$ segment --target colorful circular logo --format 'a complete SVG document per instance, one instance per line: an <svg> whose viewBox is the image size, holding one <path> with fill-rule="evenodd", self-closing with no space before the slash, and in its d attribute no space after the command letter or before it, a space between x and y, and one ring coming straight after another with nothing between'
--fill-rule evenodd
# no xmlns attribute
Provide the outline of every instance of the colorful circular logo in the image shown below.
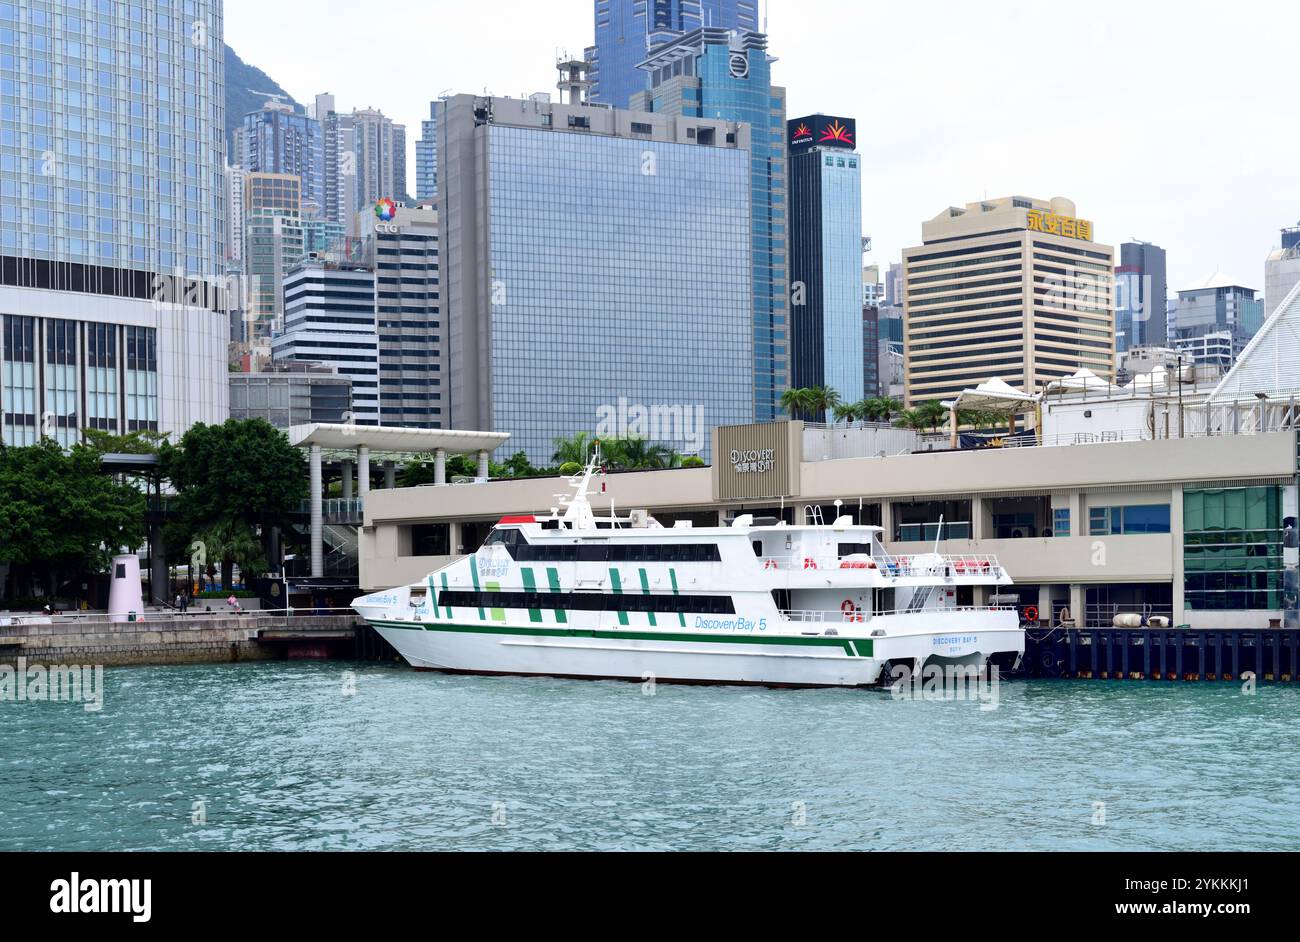
<svg viewBox="0 0 1300 942"><path fill-rule="evenodd" d="M397 206L390 198L382 198L376 201L374 212L377 218L383 222L390 222L395 218Z"/></svg>

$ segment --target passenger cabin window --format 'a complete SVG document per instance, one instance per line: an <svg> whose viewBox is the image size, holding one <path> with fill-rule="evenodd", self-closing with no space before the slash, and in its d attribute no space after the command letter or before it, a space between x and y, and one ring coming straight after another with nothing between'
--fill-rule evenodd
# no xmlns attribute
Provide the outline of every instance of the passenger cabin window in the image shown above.
<svg viewBox="0 0 1300 942"><path fill-rule="evenodd" d="M871 545L869 541L862 543L842 543L838 544L838 556L843 557L853 555L863 554L870 555L871 551Z"/></svg>
<svg viewBox="0 0 1300 942"><path fill-rule="evenodd" d="M756 540L752 542L753 551L756 557L763 557L763 545L761 540Z"/></svg>

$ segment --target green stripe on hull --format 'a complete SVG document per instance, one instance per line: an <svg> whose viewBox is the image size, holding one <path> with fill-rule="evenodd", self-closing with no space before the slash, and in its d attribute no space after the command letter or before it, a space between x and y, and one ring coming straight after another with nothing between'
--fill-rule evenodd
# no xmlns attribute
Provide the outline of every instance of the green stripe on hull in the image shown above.
<svg viewBox="0 0 1300 942"><path fill-rule="evenodd" d="M476 554L471 554L469 559L471 568L472 585L476 592L480 591L480 586L477 567ZM483 608L479 606L478 613L480 619L485 619L485 612Z"/></svg>
<svg viewBox="0 0 1300 942"><path fill-rule="evenodd" d="M531 593L536 592L536 582L533 571L531 567L521 567L522 578L525 591ZM530 608L528 611L530 621L536 623L542 622L542 616L540 608Z"/></svg>
<svg viewBox="0 0 1300 942"><path fill-rule="evenodd" d="M618 595L622 594L622 588L620 576L616 569L610 568L611 585L614 595ZM627 626L629 623L627 611L618 611L618 620L620 625Z"/></svg>
<svg viewBox="0 0 1300 942"><path fill-rule="evenodd" d="M448 579L445 570L441 575L441 588L443 592L448 591ZM452 606L445 606L445 616L450 619L452 616Z"/></svg>
<svg viewBox="0 0 1300 942"><path fill-rule="evenodd" d="M814 636L730 635L695 633L604 630L497 625L468 625L400 622L376 619L372 623L393 629L460 633L567 638L619 639L697 643L720 643L797 646L802 647L835 647L843 651L847 656L869 658L873 653L872 639L848 639L836 637Z"/></svg>
<svg viewBox="0 0 1300 942"><path fill-rule="evenodd" d="M558 570L554 567L548 567L547 570L549 587L552 593L560 593L561 589L561 585ZM562 624L567 624L567 617L564 609L555 609L554 612L557 623Z"/></svg>
<svg viewBox="0 0 1300 942"><path fill-rule="evenodd" d="M644 568L640 568L639 572L640 581L642 588L643 595L651 595L648 579L647 570ZM657 625L656 616L654 612L648 612L649 625L653 627Z"/></svg>
<svg viewBox="0 0 1300 942"><path fill-rule="evenodd" d="M680 594L674 567L670 567L669 570L673 594L675 596ZM681 627L686 627L686 620L683 612L678 612Z"/></svg>

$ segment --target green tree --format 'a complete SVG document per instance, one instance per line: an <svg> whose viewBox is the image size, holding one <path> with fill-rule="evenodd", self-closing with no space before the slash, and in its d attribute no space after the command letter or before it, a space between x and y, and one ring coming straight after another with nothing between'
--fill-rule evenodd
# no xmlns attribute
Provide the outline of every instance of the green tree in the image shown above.
<svg viewBox="0 0 1300 942"><path fill-rule="evenodd" d="M864 417L864 414L861 408L862 402L854 403L841 403L836 405L833 409L833 414L836 421L850 423Z"/></svg>
<svg viewBox="0 0 1300 942"><path fill-rule="evenodd" d="M589 461L594 441L587 432L578 432L568 438L554 438L553 443L555 450L552 456L552 461L558 465L570 462L575 462L584 466Z"/></svg>
<svg viewBox="0 0 1300 942"><path fill-rule="evenodd" d="M927 424L925 416L921 413L919 409L911 408L906 408L899 411L894 421L894 425L898 427L919 430L924 430Z"/></svg>
<svg viewBox="0 0 1300 942"><path fill-rule="evenodd" d="M682 457L669 447L662 444L654 443L643 437L626 437L628 438L602 440L602 457L607 467L617 470L654 470L671 468L679 465Z"/></svg>
<svg viewBox="0 0 1300 942"><path fill-rule="evenodd" d="M212 533L215 529L240 524L260 532L264 546L269 540L272 527L288 532L301 502L308 497L308 464L300 451L289 444L287 437L262 419L240 420L232 419L220 425L195 424L175 447L165 442L160 451L164 471L175 489L176 518L169 526L164 539L173 558L188 557L191 544L203 533ZM210 551L207 558L216 559Z"/></svg>
<svg viewBox="0 0 1300 942"><path fill-rule="evenodd" d="M809 389L808 402L811 414L819 419L823 419L841 403L841 396L836 390L828 386L816 386Z"/></svg>
<svg viewBox="0 0 1300 942"><path fill-rule="evenodd" d="M789 388L783 392L779 400L779 408L790 415L792 419L804 418L809 414L810 392L807 388Z"/></svg>
<svg viewBox="0 0 1300 942"><path fill-rule="evenodd" d="M61 580L104 572L113 554L138 548L145 539L145 496L139 488L101 471L99 451L81 443L65 453L56 442L47 439L36 445L20 448L0 447L0 563L11 564L10 579L18 589L15 594L25 595L34 582L53 595Z"/></svg>
<svg viewBox="0 0 1300 942"><path fill-rule="evenodd" d="M948 419L949 409L936 400L928 400L917 407L918 413L922 416L924 425L937 432L938 426Z"/></svg>
<svg viewBox="0 0 1300 942"><path fill-rule="evenodd" d="M867 412L867 418L872 421L879 421L890 422L893 415L902 411L903 407L899 400L886 396L877 396L867 400L866 408Z"/></svg>
<svg viewBox="0 0 1300 942"><path fill-rule="evenodd" d="M262 545L252 527L242 521L224 520L196 534L195 539L203 544L209 571L219 563L222 587L229 588L233 586L233 569L238 566L245 581L265 573L268 569Z"/></svg>

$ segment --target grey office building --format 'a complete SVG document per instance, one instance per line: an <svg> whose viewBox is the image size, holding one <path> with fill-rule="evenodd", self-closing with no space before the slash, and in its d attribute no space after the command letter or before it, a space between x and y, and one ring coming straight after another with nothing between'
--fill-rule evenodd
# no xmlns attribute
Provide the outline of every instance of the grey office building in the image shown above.
<svg viewBox="0 0 1300 942"><path fill-rule="evenodd" d="M230 417L237 419L261 418L277 428L287 429L295 425L327 423L335 424L347 422L351 411L351 382L347 377L337 374L333 369L311 363L288 363L276 365L264 372L230 374Z"/></svg>
<svg viewBox="0 0 1300 942"><path fill-rule="evenodd" d="M460 95L448 99L437 127L438 198L451 427L507 431L533 461L550 461L554 438L595 430L611 408L677 410L710 426L751 422L754 408L749 126L737 121L639 113L578 104ZM632 424L627 429L681 450L707 451L709 443L662 426L641 429Z"/></svg>
<svg viewBox="0 0 1300 942"><path fill-rule="evenodd" d="M373 259L379 358L379 407L382 424L429 428L444 428L441 344L438 217L433 209L398 207L391 223L376 223L369 252Z"/></svg>
<svg viewBox="0 0 1300 942"><path fill-rule="evenodd" d="M1166 253L1164 249L1151 243L1134 241L1122 244L1116 272L1116 336L1117 352L1121 353L1134 346L1162 346L1168 343Z"/></svg>

